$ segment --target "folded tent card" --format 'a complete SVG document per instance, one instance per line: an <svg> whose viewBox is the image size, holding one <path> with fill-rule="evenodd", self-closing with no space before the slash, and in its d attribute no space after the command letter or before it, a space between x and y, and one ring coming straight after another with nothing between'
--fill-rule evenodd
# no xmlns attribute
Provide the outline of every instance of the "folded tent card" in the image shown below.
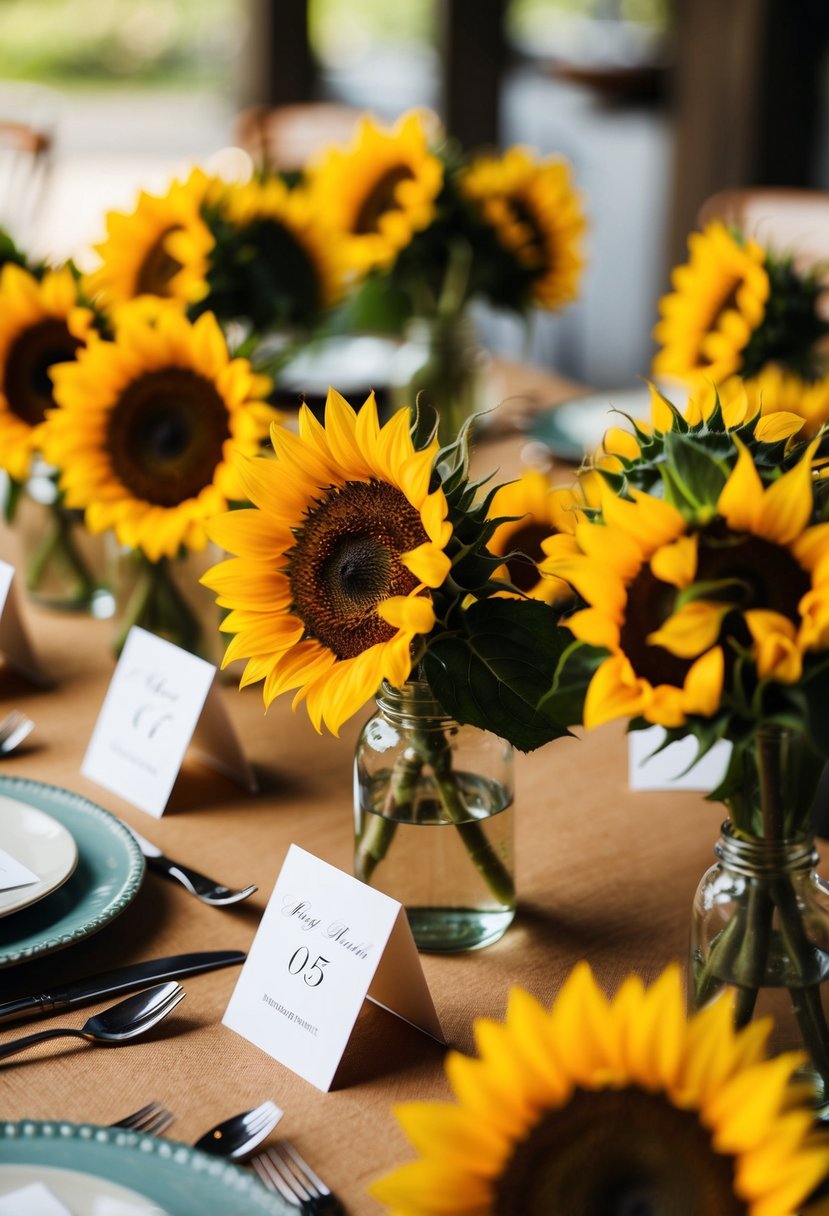
<svg viewBox="0 0 829 1216"><path fill-rule="evenodd" d="M0 560L0 652L7 663L37 685L48 686L51 681L38 657L25 625L18 601L15 566Z"/></svg>
<svg viewBox="0 0 829 1216"><path fill-rule="evenodd" d="M696 790L707 793L717 788L725 775L730 755L730 744L724 740L719 741L700 759L695 761L698 749L696 740L690 735L659 750L666 734L662 727L654 726L643 730L629 731L628 738L629 787L635 790Z"/></svg>
<svg viewBox="0 0 829 1216"><path fill-rule="evenodd" d="M216 668L202 659L137 626L129 632L96 723L81 769L82 774L156 818L163 814L188 747L193 744L204 763L253 791L257 789L255 774L242 749L218 689Z"/></svg>
<svg viewBox="0 0 829 1216"><path fill-rule="evenodd" d="M222 1022L324 1092L329 1090L364 1000L369 999L442 1043L444 1039L405 912L401 904L293 844L291 844Z"/></svg>

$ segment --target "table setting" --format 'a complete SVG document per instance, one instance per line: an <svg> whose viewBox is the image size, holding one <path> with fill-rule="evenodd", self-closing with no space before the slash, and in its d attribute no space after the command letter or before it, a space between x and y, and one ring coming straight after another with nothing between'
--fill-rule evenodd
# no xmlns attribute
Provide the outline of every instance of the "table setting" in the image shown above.
<svg viewBox="0 0 829 1216"><path fill-rule="evenodd" d="M695 234L659 310L655 363L609 416L599 396L540 369L467 354L471 303L481 298L522 315L568 307L579 291L587 210L565 161L516 147L499 156L456 148L428 115L411 113L391 127L364 118L349 143L326 150L298 176L225 181L198 168L107 220L94 269L36 264L12 246L0 284L0 466L7 476L0 552L0 1216L228 1213L483 1214L633 1212L694 1216L819 1214L829 1192L829 903L819 870L829 662L829 483L824 474L828 409L818 282L775 251L717 225ZM728 760L708 787L633 779L629 737L657 728L656 752L690 741L699 765L722 743ZM355 336L374 336L378 394L351 367L337 386L338 351ZM47 485L34 577L28 523L34 486ZM409 370L381 384L383 357Z"/></svg>

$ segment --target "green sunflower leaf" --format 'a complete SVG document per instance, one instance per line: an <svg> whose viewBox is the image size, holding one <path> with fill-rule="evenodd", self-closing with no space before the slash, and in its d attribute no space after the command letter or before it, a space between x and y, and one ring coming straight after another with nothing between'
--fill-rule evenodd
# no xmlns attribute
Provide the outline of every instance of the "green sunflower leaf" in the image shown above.
<svg viewBox="0 0 829 1216"><path fill-rule="evenodd" d="M719 459L696 440L672 432L665 435L665 444L670 470L669 488L678 493L691 506L715 505L727 479L729 470Z"/></svg>
<svg viewBox="0 0 829 1216"><path fill-rule="evenodd" d="M559 628L557 614L544 603L499 598L475 603L463 615L464 630L432 639L422 666L430 687L444 710L458 721L484 728L511 742L519 751L530 751L569 732L561 713L568 708L563 697L548 697L561 657L572 639L570 633Z"/></svg>

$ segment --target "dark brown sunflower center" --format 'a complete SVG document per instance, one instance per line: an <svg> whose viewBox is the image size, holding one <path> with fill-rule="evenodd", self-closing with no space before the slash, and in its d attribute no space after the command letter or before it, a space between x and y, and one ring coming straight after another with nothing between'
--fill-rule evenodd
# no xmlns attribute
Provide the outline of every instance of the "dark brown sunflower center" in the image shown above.
<svg viewBox="0 0 829 1216"><path fill-rule="evenodd" d="M538 584L539 575L536 563L542 559L543 553L541 542L549 537L550 529L534 522L525 522L509 537L509 548L517 552L506 561L510 581L521 591L527 592Z"/></svg>
<svg viewBox="0 0 829 1216"><path fill-rule="evenodd" d="M793 622L799 622L798 603L810 586L810 578L786 548L755 535L730 532L720 519L699 534L697 582L722 584L706 595L705 599L731 604L734 608L723 620L719 639L724 648L727 665L734 659L734 646L747 647L750 643L750 634L742 613L750 609L767 609L779 613ZM675 610L677 589L656 578L646 563L628 588L628 604L621 632L621 647L630 660L636 673L654 685L667 684L681 687L693 661L680 659L661 647L648 644L645 639L649 633L659 628Z"/></svg>
<svg viewBox="0 0 829 1216"><path fill-rule="evenodd" d="M3 386L11 412L29 426L35 426L44 420L46 410L54 406L52 381L49 372L50 367L58 363L72 360L82 343L71 334L65 322L59 319L51 318L27 328L15 339L7 356Z"/></svg>
<svg viewBox="0 0 829 1216"><path fill-rule="evenodd" d="M170 282L182 268L182 264L169 254L165 246L167 237L173 232L179 230L178 226L170 226L161 233L146 253L136 276L134 290L136 295L147 294L166 297L170 294Z"/></svg>
<svg viewBox="0 0 829 1216"><path fill-rule="evenodd" d="M213 480L216 468L223 459L223 445L230 435L227 407L212 383L189 369L167 368L144 374L125 388L108 417L107 444L114 473L133 496L159 506L173 507L196 495Z"/></svg>
<svg viewBox="0 0 829 1216"><path fill-rule="evenodd" d="M498 1183L492 1210L495 1216L622 1216L746 1216L747 1206L734 1195L734 1158L714 1151L710 1134L693 1111L678 1110L665 1097L634 1088L576 1092L564 1108L548 1112L517 1146Z"/></svg>
<svg viewBox="0 0 829 1216"><path fill-rule="evenodd" d="M414 174L408 166L402 164L393 167L383 174L363 201L354 223L353 232L358 235L366 235L376 231L380 219L387 211L400 208L396 196L396 188L402 181L414 179Z"/></svg>
<svg viewBox="0 0 829 1216"><path fill-rule="evenodd" d="M393 595L408 595L418 582L400 561L400 556L428 540L419 514L398 488L383 481L366 482L347 482L342 488L334 488L307 513L289 557L294 609L305 625L306 635L315 638L340 659L355 657L374 645L390 639L396 631L376 613L377 603Z"/></svg>

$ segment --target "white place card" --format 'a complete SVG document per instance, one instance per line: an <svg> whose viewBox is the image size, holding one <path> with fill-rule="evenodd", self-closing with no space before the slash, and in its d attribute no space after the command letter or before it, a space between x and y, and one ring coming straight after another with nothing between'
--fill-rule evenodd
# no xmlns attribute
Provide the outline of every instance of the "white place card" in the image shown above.
<svg viewBox="0 0 829 1216"><path fill-rule="evenodd" d="M243 752L220 695L214 666L165 640L136 626L129 632L94 729L81 768L82 774L155 817L162 816L189 744L194 743L203 762L253 790L257 789L255 775Z"/></svg>
<svg viewBox="0 0 829 1216"><path fill-rule="evenodd" d="M443 1043L444 1039L405 912L401 904L293 844L290 847L222 1022L323 1091L329 1090L362 1005L366 997Z"/></svg>
<svg viewBox="0 0 829 1216"><path fill-rule="evenodd" d="M665 737L665 731L659 725L642 730L630 731L628 737L629 787L635 790L697 790L709 793L719 785L726 772L732 747L725 739L720 741L698 761L694 762L698 747L696 740L691 736L671 744L662 751L657 751Z"/></svg>
<svg viewBox="0 0 829 1216"><path fill-rule="evenodd" d="M72 1216L72 1212L53 1193L43 1182L33 1182L0 1196L0 1216Z"/></svg>
<svg viewBox="0 0 829 1216"><path fill-rule="evenodd" d="M39 882L40 878L20 862L0 847L0 891L10 890Z"/></svg>
<svg viewBox="0 0 829 1216"><path fill-rule="evenodd" d="M9 665L19 671L35 684L47 686L51 681L38 658L25 626L18 602L14 566L0 560L0 651Z"/></svg>

